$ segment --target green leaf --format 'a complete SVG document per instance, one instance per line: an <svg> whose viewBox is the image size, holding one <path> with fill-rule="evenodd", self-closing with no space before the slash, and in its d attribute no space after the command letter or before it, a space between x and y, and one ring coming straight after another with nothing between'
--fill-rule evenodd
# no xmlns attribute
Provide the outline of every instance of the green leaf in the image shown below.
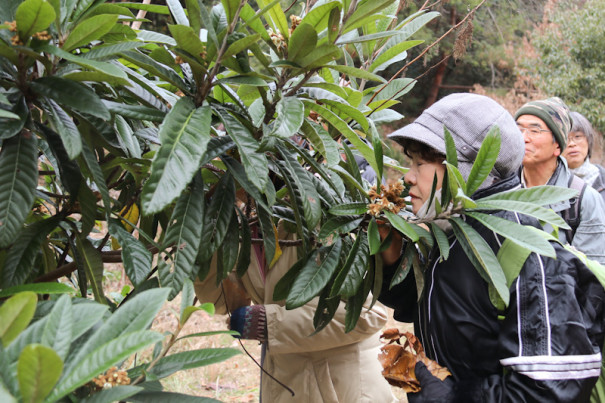
<svg viewBox="0 0 605 403"><path fill-rule="evenodd" d="M187 15L189 19L190 25L194 32L199 34L200 30L203 25L201 15L201 7L203 3L196 0L185 0L185 6L187 11Z"/></svg>
<svg viewBox="0 0 605 403"><path fill-rule="evenodd" d="M370 251L370 255L375 255L379 251L381 244L381 238L378 229L378 225L374 217L372 217L368 225L367 231L368 235L368 240Z"/></svg>
<svg viewBox="0 0 605 403"><path fill-rule="evenodd" d="M80 236L76 236L76 241L77 250L76 259L78 260L78 264L85 270L87 277L90 281L94 296L96 301L100 303L106 303L105 297L102 284L104 267L100 252L95 248L89 240Z"/></svg>
<svg viewBox="0 0 605 403"><path fill-rule="evenodd" d="M424 42L425 41L419 40L414 40L412 41L407 41L401 42L390 48L382 53L373 61L368 70L375 73L384 70L393 64L399 61L404 59L407 55L407 50Z"/></svg>
<svg viewBox="0 0 605 403"><path fill-rule="evenodd" d="M316 251L305 264L293 284L286 300L286 305L287 309L293 309L301 306L307 303L321 291L326 285L336 269L340 259L340 254L342 247L342 241L338 238L335 243L329 246L325 246Z"/></svg>
<svg viewBox="0 0 605 403"><path fill-rule="evenodd" d="M115 65L110 63L87 59L83 57L77 56L63 50L57 47L49 45L43 45L38 50L54 55L83 67L109 75L116 78L125 80L127 77L124 71ZM60 100L56 100L60 103Z"/></svg>
<svg viewBox="0 0 605 403"><path fill-rule="evenodd" d="M364 214L367 210L367 203L361 202L355 202L351 203L345 203L333 206L327 211L333 215L344 216L357 215Z"/></svg>
<svg viewBox="0 0 605 403"><path fill-rule="evenodd" d="M376 171L376 184L378 188L381 183L383 176L383 170L384 166L383 157L383 147L382 140L373 122L371 127L373 132L372 139L372 143L374 151L378 171Z"/></svg>
<svg viewBox="0 0 605 403"><path fill-rule="evenodd" d="M178 0L167 0L166 2L172 16L177 24L183 25L185 26L189 26L189 22L184 9L181 4Z"/></svg>
<svg viewBox="0 0 605 403"><path fill-rule="evenodd" d="M54 8L46 1L42 0L26 0L18 6L15 16L19 36L22 41L25 42L34 34L46 29L54 21L56 16Z"/></svg>
<svg viewBox="0 0 605 403"><path fill-rule="evenodd" d="M482 143L474 162L467 180L466 191L466 195L472 195L479 187L488 176L493 168L499 153L501 144L501 137L499 128L497 126L493 126L489 131Z"/></svg>
<svg viewBox="0 0 605 403"><path fill-rule="evenodd" d="M370 17L373 17L377 19L378 15L375 15L381 11L391 3L392 3L392 0L375 0L371 1L367 1L356 8L352 15L343 23L343 27L342 32L345 33L350 31L364 24L365 20Z"/></svg>
<svg viewBox="0 0 605 403"><path fill-rule="evenodd" d="M444 231L438 226L435 223L431 222L430 225L431 230L434 236L438 246L440 252L440 256L445 260L447 260L449 256L449 250L450 246L449 243L448 238Z"/></svg>
<svg viewBox="0 0 605 403"><path fill-rule="evenodd" d="M389 289L392 289L396 285L402 282L406 278L410 271L413 265L415 259L417 259L417 253L415 247L413 243L408 243L406 246L398 266L396 269L394 274L389 285Z"/></svg>
<svg viewBox="0 0 605 403"><path fill-rule="evenodd" d="M241 52L247 51L249 47L258 42L261 36L258 34L254 34L252 35L248 35L243 38L237 40L230 45L225 52L222 57L223 60L231 57Z"/></svg>
<svg viewBox="0 0 605 403"><path fill-rule="evenodd" d="M563 201L568 200L578 194L577 190L565 187L551 186L537 186L535 187L518 189L507 192L503 192L485 197L480 199L480 202L496 200L507 200L537 204L543 206L554 204Z"/></svg>
<svg viewBox="0 0 605 403"><path fill-rule="evenodd" d="M146 390L128 398L128 401L147 403L219 403L222 401L206 397L191 396L189 395L172 392L159 391L153 390Z"/></svg>
<svg viewBox="0 0 605 403"><path fill-rule="evenodd" d="M419 239L419 235L409 223L403 218L393 213L388 211L384 211L385 216L389 221L393 227L399 231L413 242L417 242Z"/></svg>
<svg viewBox="0 0 605 403"><path fill-rule="evenodd" d="M170 219L170 225L167 229L163 244L163 248L173 247L173 252L168 259L160 259L158 265L158 274L162 287L172 287L171 298L180 292L186 279L192 279L194 275L194 264L200 245L200 241L202 234L205 205L204 185L200 174L195 176L190 191L182 194L179 198Z"/></svg>
<svg viewBox="0 0 605 403"><path fill-rule="evenodd" d="M324 128L316 124L311 124L308 120L304 120L302 125L301 130L312 144L314 149L322 155L326 160L328 166L333 166L338 164L340 160L340 154L338 149L338 145L327 132Z"/></svg>
<svg viewBox="0 0 605 403"><path fill-rule="evenodd" d="M277 148L283 158L285 173L289 174L289 180L295 184L296 189L293 189L296 194L296 198L302 202L305 221L309 228L315 228L321 219L322 211L321 201L308 171L304 169L296 159L296 157L279 144Z"/></svg>
<svg viewBox="0 0 605 403"><path fill-rule="evenodd" d="M299 65L307 70L321 67L328 64L333 61L337 59L341 56L342 50L338 47L334 45L330 44L322 44L314 49L310 52L305 55L301 55L297 60Z"/></svg>
<svg viewBox="0 0 605 403"><path fill-rule="evenodd" d="M279 100L276 106L276 117L271 134L283 138L289 138L297 133L304 121L304 105L297 97L287 97Z"/></svg>
<svg viewBox="0 0 605 403"><path fill-rule="evenodd" d="M164 378L180 370L196 368L213 364L224 361L236 355L241 354L237 349L222 347L224 348L214 348L202 349L177 353L166 356L159 360L155 366L148 371L160 378Z"/></svg>
<svg viewBox="0 0 605 403"><path fill-rule="evenodd" d="M129 232L116 220L110 220L108 225L110 234L118 241L122 248L121 251L122 260L126 274L134 286L137 287L147 279L152 269L152 256L149 250L142 243Z"/></svg>
<svg viewBox="0 0 605 403"><path fill-rule="evenodd" d="M5 298L12 295L25 291L29 291L33 292L37 294L59 294L68 293L70 294L75 292L74 288L62 283L54 282L50 282L46 283L39 283L25 284L11 287L0 290L0 298Z"/></svg>
<svg viewBox="0 0 605 403"><path fill-rule="evenodd" d="M345 262L337 276L332 287L331 296L340 295L343 297L353 297L358 291L363 282L364 276L368 268L368 261L370 253L368 243L368 238L364 232L360 231L356 238L354 243L348 254Z"/></svg>
<svg viewBox="0 0 605 403"><path fill-rule="evenodd" d="M104 100L103 102L111 113L120 115L129 118L139 120L148 120L154 122L162 122L166 116L165 112L152 108L141 105L132 105Z"/></svg>
<svg viewBox="0 0 605 403"><path fill-rule="evenodd" d="M497 258L501 265L505 275L507 286L510 287L518 276L525 262L531 253L531 251L517 244L511 239L506 239L498 251Z"/></svg>
<svg viewBox="0 0 605 403"><path fill-rule="evenodd" d="M155 288L141 292L128 300L122 305L100 326L93 333L80 348L77 353L70 355L66 364L66 373L71 374L75 366L82 362L85 356L94 349L120 337L126 335L133 334L142 329L147 329L163 305L170 290L166 289Z"/></svg>
<svg viewBox="0 0 605 403"><path fill-rule="evenodd" d="M146 390L142 387L129 385L119 385L108 389L104 389L91 395L81 400L81 403L109 403L125 401L131 401L128 398L140 392Z"/></svg>
<svg viewBox="0 0 605 403"><path fill-rule="evenodd" d="M345 318L345 333L352 331L356 326L361 314L364 304L370 292L370 288L374 277L369 273L362 281L364 283L360 286L355 294L347 299Z"/></svg>
<svg viewBox="0 0 605 403"><path fill-rule="evenodd" d="M107 186L104 176L98 161L94 153L90 148L86 142L83 142L82 147L82 156L85 162L100 193L102 197L103 203L107 213L111 207L111 201L109 196L109 192Z"/></svg>
<svg viewBox="0 0 605 403"><path fill-rule="evenodd" d="M80 154L82 149L82 142L80 133L73 120L56 102L51 99L48 99L49 112L48 116L50 120L52 127L61 138L62 142L70 160L72 160Z"/></svg>
<svg viewBox="0 0 605 403"><path fill-rule="evenodd" d="M409 92L416 85L416 80L409 78L399 78L401 79L396 79L386 84L370 88L364 91L364 101L369 101L370 95L377 93L372 103L368 105L370 108L374 109L375 105L379 105L381 109L385 107L389 107L389 102L380 102L382 101L398 99ZM394 103L391 105L395 105L398 103Z"/></svg>
<svg viewBox="0 0 605 403"><path fill-rule="evenodd" d="M17 373L21 394L24 402L38 403L43 401L53 389L62 372L63 367L63 363L60 357L51 348L38 344L32 344L25 347L22 352L17 363Z"/></svg>
<svg viewBox="0 0 605 403"><path fill-rule="evenodd" d="M315 254L307 255L301 258L292 265L286 273L279 280L276 284L274 288L273 296L272 297L274 301L282 301L287 298L290 291L295 280L310 258L314 260Z"/></svg>
<svg viewBox="0 0 605 403"><path fill-rule="evenodd" d="M203 215L204 220L203 229L200 241L200 255L202 261L207 261L223 242L228 233L229 225L234 211L233 206L236 200L235 195L236 190L232 175L226 172L220 179L216 186L215 191L207 210Z"/></svg>
<svg viewBox="0 0 605 403"><path fill-rule="evenodd" d="M32 292L26 291L15 295L10 298L0 306L0 336L3 346L8 346L28 325L33 317L38 299L36 294Z"/></svg>
<svg viewBox="0 0 605 403"><path fill-rule="evenodd" d="M237 214L232 214L231 219L226 230L226 234L232 234L235 236L226 236L218 250L217 263L217 282L227 278L236 264L238 255L237 253L239 246L239 237L234 235L239 233L239 226Z"/></svg>
<svg viewBox="0 0 605 403"><path fill-rule="evenodd" d="M14 242L32 206L38 179L37 158L37 141L30 131L3 141L0 153L0 248L6 247Z"/></svg>
<svg viewBox="0 0 605 403"><path fill-rule="evenodd" d="M38 221L28 226L21 231L6 256L2 273L2 284L3 288L22 284L32 272L34 262L40 249L42 242L53 229L60 223L61 219L59 216L54 216L47 219Z"/></svg>
<svg viewBox="0 0 605 403"><path fill-rule="evenodd" d="M118 141L122 149L128 157L135 158L141 158L141 150L137 139L134 137L132 128L131 128L123 117L119 115L114 116L115 124L115 129L117 136Z"/></svg>
<svg viewBox="0 0 605 403"><path fill-rule="evenodd" d="M447 127L443 126L444 132L444 136L446 148L446 159L448 163L457 168L458 166L458 162L455 142L450 132Z"/></svg>
<svg viewBox="0 0 605 403"><path fill-rule="evenodd" d="M313 27L307 23L301 22L293 32L289 40L288 47L288 60L298 63L307 55L314 50L317 44L317 33Z"/></svg>
<svg viewBox="0 0 605 403"><path fill-rule="evenodd" d="M54 351L62 361L66 358L69 351L72 339L72 331L73 323L72 306L70 297L66 295L62 295L55 303L50 313L42 334L41 343L53 349Z"/></svg>
<svg viewBox="0 0 605 403"><path fill-rule="evenodd" d="M192 314L197 311L204 311L210 315L214 315L215 311L215 306L211 303L205 303L200 306L189 306L184 309L181 315L180 322L179 322L181 326L185 324Z"/></svg>
<svg viewBox="0 0 605 403"><path fill-rule="evenodd" d="M260 34L263 40L267 41L271 40L268 33L260 19L260 17L263 13L261 9L257 14L251 6L246 2L240 12L240 17L251 29ZM274 0L273 3L276 1Z"/></svg>
<svg viewBox="0 0 605 403"><path fill-rule="evenodd" d="M358 216L350 216L346 215L344 216L337 216L331 218L323 224L318 235L318 239L325 240L331 237L336 233L347 233L353 231L361 222L363 218Z"/></svg>
<svg viewBox="0 0 605 403"><path fill-rule="evenodd" d="M332 111L338 113L338 116L343 119L352 118L361 126L364 131L368 131L369 127L369 123L368 120L363 113L360 112L359 109L353 107L343 102L326 99L321 99L321 102L326 105L329 106Z"/></svg>
<svg viewBox="0 0 605 403"><path fill-rule="evenodd" d="M465 212L466 215L475 219L493 231L503 236L521 247L529 250L538 254L551 257L556 259L556 252L550 243L545 239L535 235L532 231L528 231L526 226L496 216L475 212Z"/></svg>
<svg viewBox="0 0 605 403"><path fill-rule="evenodd" d="M538 206L531 202L513 201L515 200L478 199L476 210L506 210L513 211L534 217L539 220L545 222L563 229L570 229L569 225L560 216L550 209Z"/></svg>
<svg viewBox="0 0 605 403"><path fill-rule="evenodd" d="M269 18L265 17L267 21L272 28L274 32L279 32L287 39L289 35L289 29L285 14L282 9L279 1L275 2L274 0L274 5L269 8L268 13L268 17ZM257 3L260 8L264 8L270 5L268 0L257 0Z"/></svg>
<svg viewBox="0 0 605 403"><path fill-rule="evenodd" d="M63 49L69 52L76 48L87 45L107 34L116 23L118 19L118 15L106 14L100 14L84 20L73 29L63 44Z"/></svg>
<svg viewBox="0 0 605 403"><path fill-rule="evenodd" d="M247 175L249 181L259 190L263 193L267 184L269 175L268 162L265 153L257 152L259 145L250 132L247 127L229 113L224 113L219 116L224 124L227 133L236 144L239 150L241 161Z"/></svg>
<svg viewBox="0 0 605 403"><path fill-rule="evenodd" d="M236 205L236 211L239 217L240 228L239 229L239 238L241 239L239 249L239 255L238 255L236 268L235 270L238 277L242 277L245 273L250 265L251 255L251 232L250 228L249 223L246 217Z"/></svg>
<svg viewBox="0 0 605 403"><path fill-rule="evenodd" d="M179 74L171 68L155 61L154 59L138 51L125 51L120 54L123 58L147 71L151 74L167 81L183 91L188 91L189 87Z"/></svg>
<svg viewBox="0 0 605 403"><path fill-rule="evenodd" d="M94 116L104 120L109 120L111 116L109 112L97 94L87 87L74 81L54 76L42 77L30 83L31 88L37 93L52 99L58 103L80 112Z"/></svg>
<svg viewBox="0 0 605 403"><path fill-rule="evenodd" d="M196 34L192 28L184 25L168 25L170 32L176 41L178 47L188 53L197 60L202 60L201 54L205 51L204 45L198 34Z"/></svg>
<svg viewBox="0 0 605 403"><path fill-rule="evenodd" d="M314 29L315 32L321 32L328 27L328 23L330 14L334 8L338 8L340 12L341 5L340 1L328 1L316 6L311 9L303 18L300 25L305 24L311 25Z"/></svg>
<svg viewBox="0 0 605 403"><path fill-rule="evenodd" d="M144 186L141 198L144 210L146 214L156 213L162 210L176 198L190 181L198 168L202 157L210 140L210 129L211 111L209 106L195 107L191 98L183 97L173 107L160 127L159 136L162 143L152 163L150 177Z"/></svg>
<svg viewBox="0 0 605 403"><path fill-rule="evenodd" d="M388 38L394 35L399 34L399 31L393 30L379 32L366 35L353 37L345 36L340 38L336 43L338 45L352 44L366 42L376 41L377 39Z"/></svg>
<svg viewBox="0 0 605 403"><path fill-rule="evenodd" d="M94 350L89 353L76 363L74 367L65 371L65 376L63 376L48 398L51 401L57 400L65 396L77 388L85 384L98 374L103 373L112 366L127 358L132 354L149 345L157 342L163 339L163 336L157 333L145 330L141 330L119 336L102 345L95 345Z"/></svg>
<svg viewBox="0 0 605 403"><path fill-rule="evenodd" d="M500 298L508 305L510 297L509 290L506 283L506 279L502 268L492 250L485 240L468 224L459 218L455 217L448 220L452 225L456 237L469 259L488 284L492 285L496 290Z"/></svg>

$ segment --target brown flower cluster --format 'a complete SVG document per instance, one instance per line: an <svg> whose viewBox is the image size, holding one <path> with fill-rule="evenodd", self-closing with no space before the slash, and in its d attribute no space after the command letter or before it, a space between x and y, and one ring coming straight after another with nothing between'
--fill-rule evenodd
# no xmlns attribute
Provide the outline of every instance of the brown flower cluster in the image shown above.
<svg viewBox="0 0 605 403"><path fill-rule="evenodd" d="M9 29L9 31L13 32L17 32L17 26L16 21L5 21L5 25L8 25ZM20 38L18 34L16 34L11 38L11 42L13 46L23 45L23 43Z"/></svg>
<svg viewBox="0 0 605 403"><path fill-rule="evenodd" d="M276 33L269 29L268 32L271 39L273 43L279 51L280 50L286 50L287 46L284 36L280 33Z"/></svg>
<svg viewBox="0 0 605 403"><path fill-rule="evenodd" d="M368 194L372 202L368 204L368 213L374 216L378 216L384 210L397 214L402 209L406 206L406 202L401 196L404 191L404 187L403 182L400 180L392 184L386 185L380 185L380 193L377 192L376 186L372 186Z"/></svg>
<svg viewBox="0 0 605 403"><path fill-rule="evenodd" d="M33 36L33 38L43 41L50 40L51 38L50 33L49 35L47 31L42 31L35 33Z"/></svg>
<svg viewBox="0 0 605 403"><path fill-rule="evenodd" d="M92 382L96 390L108 389L117 386L122 385L126 385L130 384L130 379L127 374L127 372L122 370L118 370L117 367L113 366L104 374L102 374L93 379Z"/></svg>
<svg viewBox="0 0 605 403"><path fill-rule="evenodd" d="M292 15L290 16L291 24L291 28L290 26L289 31L290 37L294 31L300 23L302 20L302 18L298 16Z"/></svg>

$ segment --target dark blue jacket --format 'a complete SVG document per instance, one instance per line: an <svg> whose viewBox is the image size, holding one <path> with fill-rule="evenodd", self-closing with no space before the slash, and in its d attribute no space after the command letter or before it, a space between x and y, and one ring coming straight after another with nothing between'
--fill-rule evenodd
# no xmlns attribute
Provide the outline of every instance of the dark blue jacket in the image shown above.
<svg viewBox="0 0 605 403"><path fill-rule="evenodd" d="M600 371L605 328L604 311L605 291L593 273L577 258L558 244L553 244L557 254L557 260L531 253L510 289L510 303L505 312L499 313L490 301L488 286L468 258L459 243L450 239L450 254L447 261L438 261L434 250L424 275L424 288L418 301L413 271L401 284L388 291L394 267L385 267L385 280L379 300L393 309L396 321L414 322L415 331L430 358L449 369L456 383L456 401L473 402L587 402ZM497 254L503 240L500 236L473 220L466 219ZM519 178L514 176L475 194L474 199L520 187ZM511 212L500 211L494 215L524 224L538 226L534 219ZM502 313L505 319L497 319Z"/></svg>

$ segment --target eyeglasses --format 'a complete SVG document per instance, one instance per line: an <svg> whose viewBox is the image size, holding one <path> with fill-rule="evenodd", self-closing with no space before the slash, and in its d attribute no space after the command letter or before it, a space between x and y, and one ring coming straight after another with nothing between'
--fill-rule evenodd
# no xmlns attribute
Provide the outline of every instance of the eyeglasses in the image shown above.
<svg viewBox="0 0 605 403"><path fill-rule="evenodd" d="M521 132L523 134L527 134L531 137L535 137L539 136L542 132L546 132L550 133L551 131L549 130L534 126L527 127L517 124L517 126Z"/></svg>
<svg viewBox="0 0 605 403"><path fill-rule="evenodd" d="M577 133L579 134L570 134L568 138L568 142L570 142L572 141L577 144L578 143L583 141L586 140L586 136L583 134Z"/></svg>

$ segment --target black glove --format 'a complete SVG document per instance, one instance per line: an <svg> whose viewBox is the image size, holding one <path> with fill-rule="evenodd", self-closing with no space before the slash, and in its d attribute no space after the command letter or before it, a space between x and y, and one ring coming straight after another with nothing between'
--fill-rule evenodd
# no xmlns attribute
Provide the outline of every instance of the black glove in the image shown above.
<svg viewBox="0 0 605 403"><path fill-rule="evenodd" d="M416 393L408 393L407 398L410 403L445 403L454 401L454 386L455 382L452 380L451 376L442 381L438 378L432 375L425 365L425 364L419 361L415 366L415 374L420 384L421 390Z"/></svg>

